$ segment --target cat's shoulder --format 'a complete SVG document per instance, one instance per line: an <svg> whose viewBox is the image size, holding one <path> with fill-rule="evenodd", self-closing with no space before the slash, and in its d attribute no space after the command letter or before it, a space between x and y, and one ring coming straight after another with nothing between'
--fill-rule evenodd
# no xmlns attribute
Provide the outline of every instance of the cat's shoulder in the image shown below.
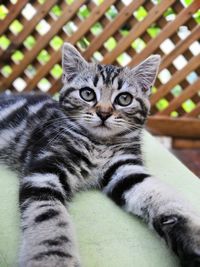
<svg viewBox="0 0 200 267"><path fill-rule="evenodd" d="M29 93L15 94L11 94L4 93L0 94L0 105L11 104L13 104L20 101L25 101L28 105L32 105L36 104L40 102L44 102L47 101L53 103L57 103L50 95L43 93Z"/></svg>
<svg viewBox="0 0 200 267"><path fill-rule="evenodd" d="M14 100L12 101L16 100L17 101L22 99L26 99L31 102L32 102L40 100L51 99L51 96L47 94L43 93L21 93L17 94L13 93L1 93L0 96L0 101L7 101L5 100L9 101Z"/></svg>

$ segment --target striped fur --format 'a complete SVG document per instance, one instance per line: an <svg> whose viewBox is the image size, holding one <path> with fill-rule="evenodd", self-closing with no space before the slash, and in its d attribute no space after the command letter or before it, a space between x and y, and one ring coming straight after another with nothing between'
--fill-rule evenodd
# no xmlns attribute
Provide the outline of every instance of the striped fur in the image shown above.
<svg viewBox="0 0 200 267"><path fill-rule="evenodd" d="M73 226L67 208L68 203L73 197L75 193L83 189L98 188L126 211L141 217L162 237L180 258L182 266L199 266L200 262L199 250L200 246L199 225L199 218L177 194L148 173L144 166L141 153L141 135L144 124L149 111L148 90L153 84L159 63L159 56L153 56L131 70L116 67L109 65L88 64L71 45L65 44L63 50L63 79L64 85L58 102L46 95L0 95L0 161L19 173L20 181L19 201L21 212L21 220L22 238L19 262L19 266L38 267L76 267L81 266L74 235ZM119 95L127 93L120 101L116 101ZM84 96L80 94L84 88ZM84 100L88 97L89 101Z"/></svg>

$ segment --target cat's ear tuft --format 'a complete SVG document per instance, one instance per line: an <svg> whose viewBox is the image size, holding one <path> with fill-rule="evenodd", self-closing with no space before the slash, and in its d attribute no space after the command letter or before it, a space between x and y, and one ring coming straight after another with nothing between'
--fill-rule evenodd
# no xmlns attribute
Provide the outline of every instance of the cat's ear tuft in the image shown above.
<svg viewBox="0 0 200 267"><path fill-rule="evenodd" d="M134 76L134 77L140 85L143 92L149 95L152 87L155 81L159 68L161 60L161 59L160 55L152 55L131 70L133 72Z"/></svg>
<svg viewBox="0 0 200 267"><path fill-rule="evenodd" d="M73 80L76 76L88 66L88 64L75 47L69 43L64 43L62 50L62 67L63 71L62 80L64 82L69 82Z"/></svg>

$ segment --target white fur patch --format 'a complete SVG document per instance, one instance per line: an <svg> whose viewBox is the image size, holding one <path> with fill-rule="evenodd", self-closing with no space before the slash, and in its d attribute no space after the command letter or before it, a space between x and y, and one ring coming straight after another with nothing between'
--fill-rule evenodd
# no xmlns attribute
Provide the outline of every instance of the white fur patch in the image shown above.
<svg viewBox="0 0 200 267"><path fill-rule="evenodd" d="M185 215L189 213L191 209L187 203L181 197L178 193L166 184L159 180L153 177L148 177L143 182L136 184L133 188L123 194L126 202L124 209L128 212L135 214L146 219L149 219L150 224L152 219L159 215L164 214L171 214L176 213L176 214L180 213ZM148 214L149 218L145 218L144 210L148 210Z"/></svg>
<svg viewBox="0 0 200 267"><path fill-rule="evenodd" d="M37 159L41 159L54 155L54 153L50 151L43 151L38 155Z"/></svg>
<svg viewBox="0 0 200 267"><path fill-rule="evenodd" d="M114 157L113 158L111 162L110 161L110 165L114 164L122 160L134 159L138 159L138 156L131 154L126 154L124 155L118 155Z"/></svg>

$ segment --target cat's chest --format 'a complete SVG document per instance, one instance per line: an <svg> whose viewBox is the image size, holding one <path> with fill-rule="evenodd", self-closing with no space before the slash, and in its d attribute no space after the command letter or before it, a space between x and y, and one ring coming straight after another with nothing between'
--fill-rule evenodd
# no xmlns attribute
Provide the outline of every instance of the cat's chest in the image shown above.
<svg viewBox="0 0 200 267"><path fill-rule="evenodd" d="M84 181L85 181L87 185L88 181L90 185L94 183L95 184L101 177L104 170L108 164L112 159L114 157L115 153L114 149L105 145L91 145L87 151L88 161L91 163L88 165L82 164L78 166L80 167L87 170L87 176L84 177Z"/></svg>
<svg viewBox="0 0 200 267"><path fill-rule="evenodd" d="M97 179L101 176L102 170L112 158L114 154L114 151L110 148L104 145L100 145L102 146L94 147L93 149L90 153L91 161L92 159L93 165L94 167L92 168L90 173L92 177L96 177Z"/></svg>
<svg viewBox="0 0 200 267"><path fill-rule="evenodd" d="M114 152L114 151L105 145L100 145L102 146L98 146L94 147L90 153L90 155L95 165L99 166L100 167L107 163L113 156Z"/></svg>

